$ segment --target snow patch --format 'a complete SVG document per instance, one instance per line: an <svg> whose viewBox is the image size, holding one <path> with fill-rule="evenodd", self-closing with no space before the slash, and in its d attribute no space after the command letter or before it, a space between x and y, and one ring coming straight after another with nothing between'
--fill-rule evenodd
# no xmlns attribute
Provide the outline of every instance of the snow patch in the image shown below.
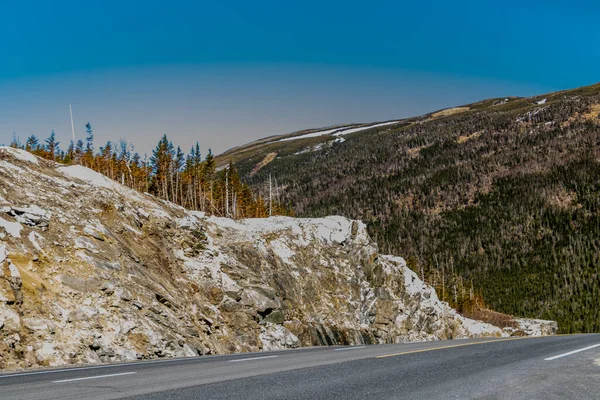
<svg viewBox="0 0 600 400"><path fill-rule="evenodd" d="M286 263L293 265L292 257L295 256L295 252L288 247L283 241L277 239L270 242L270 245L276 255Z"/></svg>
<svg viewBox="0 0 600 400"><path fill-rule="evenodd" d="M40 165L39 164L37 157L30 153L24 150L10 147L6 146L0 146L0 152L9 154L18 160L27 162L32 163L36 165Z"/></svg>
<svg viewBox="0 0 600 400"><path fill-rule="evenodd" d="M17 174L18 175L23 175L27 172L25 170L11 163L4 160L0 160L0 167L13 172Z"/></svg>
<svg viewBox="0 0 600 400"><path fill-rule="evenodd" d="M321 136L330 134L338 131L343 128L338 127L338 128L321 131L318 131L299 136L285 138L275 141L278 142L282 142L294 140L303 139Z"/></svg>
<svg viewBox="0 0 600 400"><path fill-rule="evenodd" d="M43 238L37 232L31 231L28 237L29 240L37 251L41 253L45 253L40 245L38 241L39 238Z"/></svg>
<svg viewBox="0 0 600 400"><path fill-rule="evenodd" d="M502 334L500 329L488 323L480 322L482 321L477 321L467 318L462 317L462 321L463 325L470 333L474 335L495 334L501 335Z"/></svg>
<svg viewBox="0 0 600 400"><path fill-rule="evenodd" d="M279 216L266 218L260 218L240 220L236 221L231 219L211 216L206 221L219 227L233 230L235 234L246 236L249 240L259 235L284 231L289 231L295 238L294 242L298 245L303 246L309 245L311 240L317 240L326 243L343 243L351 237L353 221L340 216L331 216L323 218L296 218ZM368 242L365 225L361 222L355 221L358 225L357 232L360 240Z"/></svg>
<svg viewBox="0 0 600 400"><path fill-rule="evenodd" d="M390 125L398 123L402 121L391 121L365 126L355 127L351 126L341 127L320 131L313 132L303 135L291 137L284 138L276 141L277 142L282 142L294 140L303 139L333 134L334 136L338 136L354 133L361 131L378 127Z"/></svg>
<svg viewBox="0 0 600 400"><path fill-rule="evenodd" d="M333 135L336 136L346 135L354 133L361 131L384 126L396 124L402 121L390 121L392 122L387 122L373 125L365 126L351 129L343 130L339 131Z"/></svg>
<svg viewBox="0 0 600 400"><path fill-rule="evenodd" d="M43 217L50 218L51 214L37 205L30 205L27 207L13 207L12 209L18 212Z"/></svg>
<svg viewBox="0 0 600 400"><path fill-rule="evenodd" d="M7 253L8 253L6 247L4 243L0 243L0 266L6 261ZM0 276L2 275L2 271L0 267Z"/></svg>
<svg viewBox="0 0 600 400"><path fill-rule="evenodd" d="M23 227L20 223L16 222L11 222L6 220L1 217L0 218L0 227L4 228L6 232L15 238L19 238L21 237L20 233L23 228Z"/></svg>
<svg viewBox="0 0 600 400"><path fill-rule="evenodd" d="M11 277L16 278L21 278L21 275L17 267L9 260L9 264L8 266Z"/></svg>
<svg viewBox="0 0 600 400"><path fill-rule="evenodd" d="M72 165L74 166L61 167L57 169L62 173L70 177L79 179L89 183L95 186L102 187L110 189L115 189L115 182L111 180L105 176L97 172L85 167L78 165Z"/></svg>

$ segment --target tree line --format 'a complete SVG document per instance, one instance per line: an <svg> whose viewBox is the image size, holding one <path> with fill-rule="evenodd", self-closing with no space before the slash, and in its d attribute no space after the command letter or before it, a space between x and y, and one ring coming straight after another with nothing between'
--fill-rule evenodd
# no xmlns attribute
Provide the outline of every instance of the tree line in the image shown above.
<svg viewBox="0 0 600 400"><path fill-rule="evenodd" d="M95 150L93 126L88 122L86 126L86 137L75 142L71 141L65 150L61 149L54 130L42 143L35 135L30 135L23 145L15 136L11 143L11 147L20 148L46 159L67 165L81 165L89 168L140 192L147 192L167 201L180 205L188 209L202 211L212 215L236 218L259 218L274 215L289 215L290 211L284 207L275 199L256 194L248 185L241 180L238 171L231 163L225 168L218 170L211 149L202 157L198 142L186 155L179 146L175 147L165 134L159 141L149 158L134 151L134 145L122 139L117 143L109 142Z"/></svg>

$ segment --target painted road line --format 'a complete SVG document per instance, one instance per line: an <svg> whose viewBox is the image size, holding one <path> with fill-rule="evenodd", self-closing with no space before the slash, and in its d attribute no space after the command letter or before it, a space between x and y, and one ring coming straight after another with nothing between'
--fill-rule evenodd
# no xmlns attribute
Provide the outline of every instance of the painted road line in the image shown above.
<svg viewBox="0 0 600 400"><path fill-rule="evenodd" d="M62 383L78 381L96 379L111 377L119 376L136 374L138 372L124 372L126 373L111 374L94 376L79 378L68 379L62 380L53 381L52 383Z"/></svg>
<svg viewBox="0 0 600 400"><path fill-rule="evenodd" d="M374 358L384 358L397 356L417 353L426 352L437 350L447 349L468 346L478 345L489 344L506 341L513 341L526 339L530 339L541 338L545 336L539 336L537 337L527 337L509 338L493 340L485 341L483 342L467 343L445 346L436 347L424 349L408 351L404 352L389 354L377 356Z"/></svg>
<svg viewBox="0 0 600 400"><path fill-rule="evenodd" d="M176 358L165 360L138 361L136 362L120 363L100 365L82 367L55 369L17 373L11 373L0 375L0 379L24 376L37 375L49 374L65 372L89 370L133 366L142 366L147 364L164 363L170 363L186 361L204 360L209 359L210 356L194 356L196 357ZM230 356L228 355L220 355L215 357Z"/></svg>
<svg viewBox="0 0 600 400"><path fill-rule="evenodd" d="M550 361L564 357L571 355L588 350L595 348L600 347L600 344L595 344L597 345L594 345L579 349L575 350L565 353L550 357L543 359L546 361Z"/></svg>
<svg viewBox="0 0 600 400"><path fill-rule="evenodd" d="M231 363L234 362L239 362L248 361L265 359L276 358L279 356L275 355L274 355L272 356L257 357L238 359L228 361Z"/></svg>
<svg viewBox="0 0 600 400"><path fill-rule="evenodd" d="M340 351L353 350L365 348L367 346L354 346L356 347L353 347L337 348L332 351Z"/></svg>

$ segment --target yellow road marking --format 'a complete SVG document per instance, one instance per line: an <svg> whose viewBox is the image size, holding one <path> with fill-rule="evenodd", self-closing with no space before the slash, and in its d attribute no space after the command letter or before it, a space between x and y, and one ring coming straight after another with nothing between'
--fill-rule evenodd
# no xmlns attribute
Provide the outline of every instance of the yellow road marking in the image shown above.
<svg viewBox="0 0 600 400"><path fill-rule="evenodd" d="M546 337L553 337L551 336L530 336L528 337L506 338L502 339L492 340L481 342L467 343L445 346L416 350L408 351L377 356L374 358L384 358L397 356L409 354L425 352L437 350L468 346L494 343L506 341L511 341L525 339L532 339ZM561 336L559 335L552 335L555 336Z"/></svg>

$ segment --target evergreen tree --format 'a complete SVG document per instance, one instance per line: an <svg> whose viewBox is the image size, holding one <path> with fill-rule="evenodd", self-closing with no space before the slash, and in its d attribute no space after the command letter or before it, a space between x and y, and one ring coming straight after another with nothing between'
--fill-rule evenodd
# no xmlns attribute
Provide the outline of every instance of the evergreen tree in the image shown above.
<svg viewBox="0 0 600 400"><path fill-rule="evenodd" d="M80 139L78 139L76 144L74 154L74 162L77 164L81 164L83 160L84 150L84 142Z"/></svg>
<svg viewBox="0 0 600 400"><path fill-rule="evenodd" d="M66 164L70 164L74 162L75 162L75 153L74 144L72 140L71 140L62 162Z"/></svg>
<svg viewBox="0 0 600 400"><path fill-rule="evenodd" d="M45 140L46 146L47 157L48 159L55 160L58 150L59 143L56 139L55 131L53 130L52 129L50 136Z"/></svg>
<svg viewBox="0 0 600 400"><path fill-rule="evenodd" d="M153 155L150 161L153 173L152 180L152 187L154 187L160 197L166 200L169 200L170 190L170 186L172 179L172 169L174 153L172 144L168 139L166 134L164 134L153 152Z"/></svg>
<svg viewBox="0 0 600 400"><path fill-rule="evenodd" d="M100 148L100 153L98 158L97 156L97 166L98 164L102 173L106 175L112 179L114 179L114 172L113 159L112 161L113 155L113 148L112 144L109 140L105 146Z"/></svg>
<svg viewBox="0 0 600 400"><path fill-rule="evenodd" d="M39 142L36 136L32 134L27 138L25 146L25 150L29 151L30 152L37 152L39 147Z"/></svg>
<svg viewBox="0 0 600 400"><path fill-rule="evenodd" d="M83 164L88 167L93 168L94 152L94 144L93 146L94 137L93 130L90 122L87 122L86 126L86 146L85 151L83 157Z"/></svg>
<svg viewBox="0 0 600 400"><path fill-rule="evenodd" d="M10 147L16 148L20 148L22 147L19 139L15 132L14 134L13 132L13 137L11 143L10 142Z"/></svg>

